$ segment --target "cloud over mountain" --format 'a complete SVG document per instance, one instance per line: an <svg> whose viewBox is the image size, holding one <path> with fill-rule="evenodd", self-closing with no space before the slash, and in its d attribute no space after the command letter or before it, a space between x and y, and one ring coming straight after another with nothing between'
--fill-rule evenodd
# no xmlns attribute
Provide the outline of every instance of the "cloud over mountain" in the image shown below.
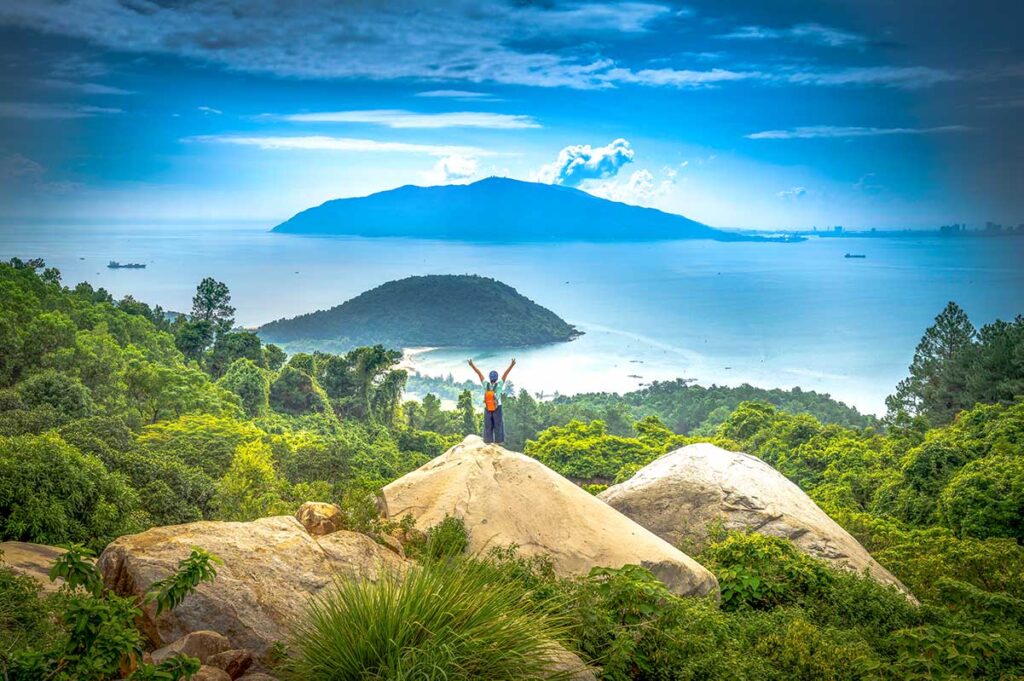
<svg viewBox="0 0 1024 681"><path fill-rule="evenodd" d="M619 138L602 147L592 147L588 144L567 146L560 151L556 160L541 167L536 174L536 181L548 184L575 186L586 180L603 179L615 176L623 166L633 161L635 153L628 140Z"/></svg>

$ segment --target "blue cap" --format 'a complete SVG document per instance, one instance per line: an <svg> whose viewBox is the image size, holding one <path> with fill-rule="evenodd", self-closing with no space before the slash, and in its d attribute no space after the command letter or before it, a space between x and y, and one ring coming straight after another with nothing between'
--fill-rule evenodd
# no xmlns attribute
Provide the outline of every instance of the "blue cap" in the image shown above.
<svg viewBox="0 0 1024 681"><path fill-rule="evenodd" d="M489 379L492 383L497 381L499 376L497 371L492 370L489 374Z"/></svg>

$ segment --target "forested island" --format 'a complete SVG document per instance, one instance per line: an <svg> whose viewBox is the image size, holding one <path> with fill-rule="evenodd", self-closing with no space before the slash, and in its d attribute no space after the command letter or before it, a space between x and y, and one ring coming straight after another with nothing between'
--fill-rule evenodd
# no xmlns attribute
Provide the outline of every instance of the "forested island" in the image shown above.
<svg viewBox="0 0 1024 681"><path fill-rule="evenodd" d="M576 678L621 680L702 679L1014 679L1024 674L1024 317L976 328L953 302L928 327L884 419L873 421L809 393L726 392L667 382L626 396L584 396L557 406L557 425L525 390L506 398L507 420L525 455L500 455L551 482L545 493L572 499L556 522L577 542L587 539L587 508L629 522L571 494L600 493L665 455L699 443L720 447L789 479L794 492L835 520L899 585L838 567L756 527L707 526L703 541L660 546L677 557L685 551L705 577L701 590L688 593L640 565L601 566L569 575L525 544L468 550L491 535L453 515L431 525L380 513L376 504L418 468L481 429L476 394L463 391L454 410L443 410L437 397L402 402L406 373L397 366L401 354L377 345L341 353L291 354L235 326L229 290L212 277L199 282L190 315L168 320L162 309L82 283L65 287L58 272L39 261L0 263L0 550L0 674L9 679L245 679L556 678L551 655L592 666ZM376 572L382 560L408 576L401 583ZM7 560L26 553L45 560L42 568ZM510 478L498 490L535 491ZM469 438L458 451L483 451ZM647 532L637 523L623 542Z"/></svg>
<svg viewBox="0 0 1024 681"><path fill-rule="evenodd" d="M554 313L530 300L511 287L494 279L473 275L429 275L411 277L386 283L332 308L268 323L256 331L265 340L303 349L324 348L344 351L358 346L379 344L391 348L426 347L515 347L570 341L582 333Z"/></svg>

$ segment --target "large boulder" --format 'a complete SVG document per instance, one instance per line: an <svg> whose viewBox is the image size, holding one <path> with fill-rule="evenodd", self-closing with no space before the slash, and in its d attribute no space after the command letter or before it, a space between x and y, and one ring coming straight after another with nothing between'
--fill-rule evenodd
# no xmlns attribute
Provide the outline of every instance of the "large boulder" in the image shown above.
<svg viewBox="0 0 1024 681"><path fill-rule="evenodd" d="M748 454L728 451L707 442L684 447L664 455L641 469L631 479L602 491L599 498L672 544L699 547L706 543L709 526L719 522L729 530L751 530L791 540L801 551L839 567L868 572L876 581L906 590L899 580L876 562L860 543L819 508L800 488L762 460Z"/></svg>
<svg viewBox="0 0 1024 681"><path fill-rule="evenodd" d="M344 528L344 517L340 508L334 504L310 501L301 505L295 516L311 535L321 536L335 532Z"/></svg>
<svg viewBox="0 0 1024 681"><path fill-rule="evenodd" d="M178 562L189 555L191 547L200 547L222 558L215 581L203 584L178 607L157 617L152 603L145 607L139 625L155 646L166 645L193 631L211 630L225 635L234 649L250 649L263 659L274 642L286 638L291 620L301 614L309 598L329 586L336 577L377 580L385 571L402 568L404 560L364 535L342 530L319 538L311 536L293 516L279 516L248 522L202 522L155 528L139 534L123 536L109 545L97 562L107 585L119 594L141 596L153 582L175 572Z"/></svg>
<svg viewBox="0 0 1024 681"><path fill-rule="evenodd" d="M421 529L437 524L448 515L463 518L469 534L469 551L482 554L490 548L517 544L522 555L547 554L552 560L556 572L562 575L586 575L594 566L617 568L630 563L647 567L675 593L681 595L718 594L715 576L682 552L530 457L485 443L477 436L469 436L462 443L417 469L383 488L384 514L395 521L410 513Z"/></svg>
<svg viewBox="0 0 1024 681"><path fill-rule="evenodd" d="M65 553L65 549L46 545L21 542L0 542L0 563L12 568L15 573L31 577L39 583L45 592L54 592L63 584L63 580L51 581L48 576L55 560Z"/></svg>

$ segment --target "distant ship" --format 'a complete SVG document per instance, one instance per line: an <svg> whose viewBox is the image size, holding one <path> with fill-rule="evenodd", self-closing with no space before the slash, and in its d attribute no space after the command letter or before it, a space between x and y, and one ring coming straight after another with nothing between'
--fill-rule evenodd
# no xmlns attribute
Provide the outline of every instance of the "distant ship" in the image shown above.
<svg viewBox="0 0 1024 681"><path fill-rule="evenodd" d="M110 261L107 267L113 269L123 268L134 269L142 269L146 268L146 264L138 263L125 263L123 264L116 261Z"/></svg>
<svg viewBox="0 0 1024 681"><path fill-rule="evenodd" d="M858 254L846 253L844 257L848 259L862 259L866 258L866 254Z"/></svg>

